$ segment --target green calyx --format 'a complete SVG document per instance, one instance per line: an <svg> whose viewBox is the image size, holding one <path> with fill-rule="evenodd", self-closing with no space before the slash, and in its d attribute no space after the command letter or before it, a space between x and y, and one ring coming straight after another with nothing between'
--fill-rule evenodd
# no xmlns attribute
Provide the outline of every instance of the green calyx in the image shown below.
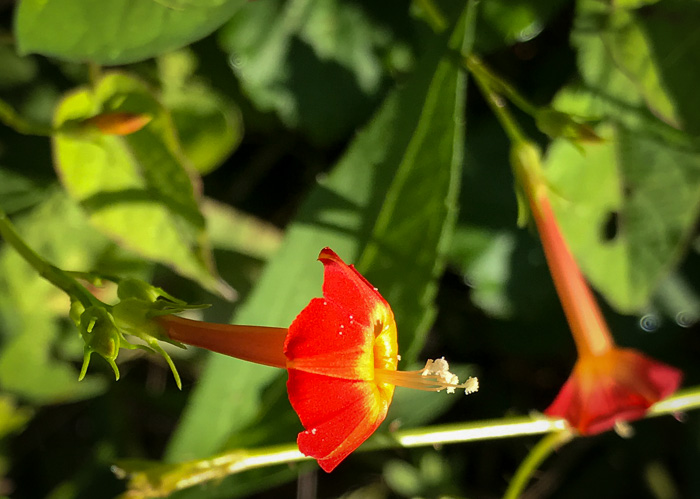
<svg viewBox="0 0 700 499"><path fill-rule="evenodd" d="M85 377L92 353L96 352L104 358L110 365L114 371L116 379L119 380L119 371L115 361L121 345L122 335L116 326L112 315L104 308L100 306L92 306L82 312L80 316L78 325L81 336L85 344L83 362L79 378L81 380Z"/></svg>
<svg viewBox="0 0 700 499"><path fill-rule="evenodd" d="M170 367L178 387L181 389L181 379L170 356L159 343L166 342L181 348L183 345L168 338L156 320L158 316L177 313L189 309L203 308L208 305L191 305L170 295L163 290L138 279L123 279L118 282L118 296L120 301L112 306L104 304L94 305L87 308L78 300L72 300L70 316L79 328L80 334L85 344L83 363L79 377L80 381L85 377L92 353L97 353L107 361L114 371L117 381L120 375L115 361L121 348L140 349L161 355ZM140 342L132 343L126 339L126 335L138 338Z"/></svg>

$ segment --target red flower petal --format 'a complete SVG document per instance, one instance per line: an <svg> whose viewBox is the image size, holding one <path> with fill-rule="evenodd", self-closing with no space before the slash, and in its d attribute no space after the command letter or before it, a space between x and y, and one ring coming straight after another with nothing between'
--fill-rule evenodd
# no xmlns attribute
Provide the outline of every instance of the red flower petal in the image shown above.
<svg viewBox="0 0 700 499"><path fill-rule="evenodd" d="M290 326L284 349L289 375L287 386L289 399L306 430L298 435L298 444L301 452L316 459L324 470L329 472L374 432L384 419L393 396L394 385L375 382L375 368L396 370L398 359L394 318L390 308L375 288L351 266L346 265L332 250L325 248L318 257L324 265L324 298L314 298Z"/></svg>
<svg viewBox="0 0 700 499"><path fill-rule="evenodd" d="M288 359L287 365L288 369L302 370L324 375L354 380L365 380L370 381L374 379L374 371L373 344L375 336L375 328L361 324L336 303L323 298L315 298L309 304L297 317L290 327L285 344L285 354Z"/></svg>
<svg viewBox="0 0 700 499"><path fill-rule="evenodd" d="M678 369L656 361L634 350L614 348L599 356L586 356L579 358L571 375L553 402L545 411L546 416L563 417L582 434L595 434L612 429L616 422L636 420L644 416L651 405L675 392L681 382L682 374Z"/></svg>
<svg viewBox="0 0 700 499"><path fill-rule="evenodd" d="M370 326L373 325L374 313L378 307L389 309L389 305L379 293L353 266L345 264L339 256L329 248L324 248L320 253L318 258L324 265L324 274L323 295L327 300L335 303L363 324Z"/></svg>
<svg viewBox="0 0 700 499"><path fill-rule="evenodd" d="M374 383L336 378L294 370L289 371L288 389L289 397L306 430L298 435L297 443L301 452L317 460L322 469L329 472L371 435L385 418L391 400L392 386L388 395Z"/></svg>

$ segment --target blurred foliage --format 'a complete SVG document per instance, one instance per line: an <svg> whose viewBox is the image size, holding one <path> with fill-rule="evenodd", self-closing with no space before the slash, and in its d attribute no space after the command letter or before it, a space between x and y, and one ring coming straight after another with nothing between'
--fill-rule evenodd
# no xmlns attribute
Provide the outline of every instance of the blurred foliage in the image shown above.
<svg viewBox="0 0 700 499"><path fill-rule="evenodd" d="M0 204L31 248L62 269L145 279L187 301L214 305L191 313L206 320L286 326L321 288L322 267L314 258L327 245L365 274L393 306L405 366L420 358L447 355L460 374L479 374L482 391L466 399L399 389L382 431L433 423L495 418L543 410L551 401L574 363L574 350L535 232L515 226L518 212L505 135L453 54L475 52L541 113L516 112L524 129L542 146L558 219L577 259L599 296L617 340L685 370L686 385L699 384L700 250L697 219L700 202L700 108L697 89L700 3L677 0L526 0L378 2L367 0L112 0L0 1ZM35 273L9 246L0 247L0 496L68 498L116 497L125 487L109 470L118 459L178 461L230 449L292 442L301 427L285 396L284 375L272 369L198 351L168 348L183 378L184 391L178 391L162 358L132 349L117 357L122 379L115 383L108 363L96 358L83 382L77 381L84 346L68 316L70 300ZM286 497L316 489L318 497L498 497L535 440L513 439L434 448L357 453L327 477L311 463L254 470L177 493L174 497ZM700 497L700 418L691 412L679 423L669 418L639 422L632 440L609 434L573 441L547 462L527 497ZM142 113L152 118L142 129L122 137L89 126L91 117L110 112ZM544 109L548 118L588 124L603 141L586 141L574 132L551 140L541 132ZM116 299L113 285L89 288L106 303Z"/></svg>

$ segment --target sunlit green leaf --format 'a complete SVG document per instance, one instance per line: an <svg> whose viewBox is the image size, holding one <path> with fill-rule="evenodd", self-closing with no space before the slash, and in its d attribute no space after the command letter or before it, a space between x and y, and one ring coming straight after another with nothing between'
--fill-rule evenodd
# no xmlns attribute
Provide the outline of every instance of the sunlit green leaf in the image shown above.
<svg viewBox="0 0 700 499"><path fill-rule="evenodd" d="M582 150L562 140L553 142L546 157L547 175L552 185L552 202L565 235L587 276L612 305L624 312L637 312L648 303L655 286L680 256L696 220L700 206L700 152L689 147L661 140L653 135L630 131L620 126L604 131L605 143L581 145Z"/></svg>
<svg viewBox="0 0 700 499"><path fill-rule="evenodd" d="M204 37L219 27L247 2L243 0L193 2L189 5L168 5L177 0L111 0L107 2L95 2L91 0L22 0L18 6L15 22L18 47L21 53L38 53L78 62L90 61L102 64L124 64L149 58L164 52L173 50Z"/></svg>
<svg viewBox="0 0 700 499"><path fill-rule="evenodd" d="M101 78L94 90L80 89L66 96L56 110L55 125L65 130L53 137L56 167L66 189L86 210L95 226L126 247L150 259L170 265L180 273L196 280L206 288L230 296L232 291L217 276L207 242L204 221L198 206L198 186L180 150L169 115L142 83L126 75L114 73ZM107 135L81 125L84 120L104 112L129 112L150 115L153 120L142 129L127 136Z"/></svg>
<svg viewBox="0 0 700 499"><path fill-rule="evenodd" d="M700 119L695 111L700 104L700 98L693 83L700 75L696 61L700 43L697 33L697 27L700 22L700 3L671 0L657 3L642 10L627 10L610 6L594 0L580 0L572 40L578 50L579 66L585 83L597 92L635 106L641 98L655 115L670 125L697 134L700 130Z"/></svg>
<svg viewBox="0 0 700 499"><path fill-rule="evenodd" d="M163 56L159 59L158 64L162 89L162 102L170 110L184 154L200 174L207 174L216 168L233 152L240 142L243 134L243 126L238 108L226 98L215 91L203 81L198 81L194 75L196 60L194 54L184 50Z"/></svg>

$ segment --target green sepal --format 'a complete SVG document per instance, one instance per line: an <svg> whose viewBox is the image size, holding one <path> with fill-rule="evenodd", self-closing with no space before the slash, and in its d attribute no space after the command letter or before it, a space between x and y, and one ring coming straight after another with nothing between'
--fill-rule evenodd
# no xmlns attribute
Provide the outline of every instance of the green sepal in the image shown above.
<svg viewBox="0 0 700 499"><path fill-rule="evenodd" d="M123 299L113 307L113 313L117 326L125 333L136 337L143 341L144 345L126 342L128 348L139 348L159 354L166 360L172 372L178 388L181 389L181 378L169 354L160 346L159 341L163 341L184 349L185 345L167 337L158 323L153 320L154 316L173 313L169 310L180 309L179 305L172 307L161 300L150 302L139 298L131 297ZM168 310L160 309L164 306L170 307Z"/></svg>
<svg viewBox="0 0 700 499"><path fill-rule="evenodd" d="M85 312L85 308L83 304L79 300L74 297L71 297L71 308L70 306L69 316L76 326L76 327L80 327L80 321L81 315Z"/></svg>
<svg viewBox="0 0 700 499"><path fill-rule="evenodd" d="M528 224L530 220L530 208L525 194L516 182L514 188L516 197L517 205L517 226L520 228L525 228Z"/></svg>
<svg viewBox="0 0 700 499"><path fill-rule="evenodd" d="M207 308L211 305L205 304L192 305L171 295L161 288L152 285L144 281L136 279L130 278L120 280L117 292L118 296L122 301L134 298L141 300L152 305L148 314L149 317L153 317L177 313L188 310Z"/></svg>
<svg viewBox="0 0 700 499"><path fill-rule="evenodd" d="M530 209L529 200L535 185L536 186L545 180L541 168L541 154L539 149L535 144L528 141L520 141L513 144L511 148L510 160L515 179L515 191L517 202L518 211L517 220L517 225L522 228L526 226L530 219Z"/></svg>
<svg viewBox="0 0 700 499"><path fill-rule="evenodd" d="M538 110L535 115L535 121L538 129L553 139L560 138L564 138L570 141L581 149L583 143L597 143L603 140L589 124L582 123L570 114L558 111L550 107L543 107Z"/></svg>
<svg viewBox="0 0 700 499"><path fill-rule="evenodd" d="M83 362L79 378L81 380L85 377L92 353L96 352L108 362L114 371L117 381L120 376L115 360L118 355L122 340L122 336L114 321L113 317L104 307L98 306L91 306L83 311L79 320L79 328L80 334L85 344Z"/></svg>

